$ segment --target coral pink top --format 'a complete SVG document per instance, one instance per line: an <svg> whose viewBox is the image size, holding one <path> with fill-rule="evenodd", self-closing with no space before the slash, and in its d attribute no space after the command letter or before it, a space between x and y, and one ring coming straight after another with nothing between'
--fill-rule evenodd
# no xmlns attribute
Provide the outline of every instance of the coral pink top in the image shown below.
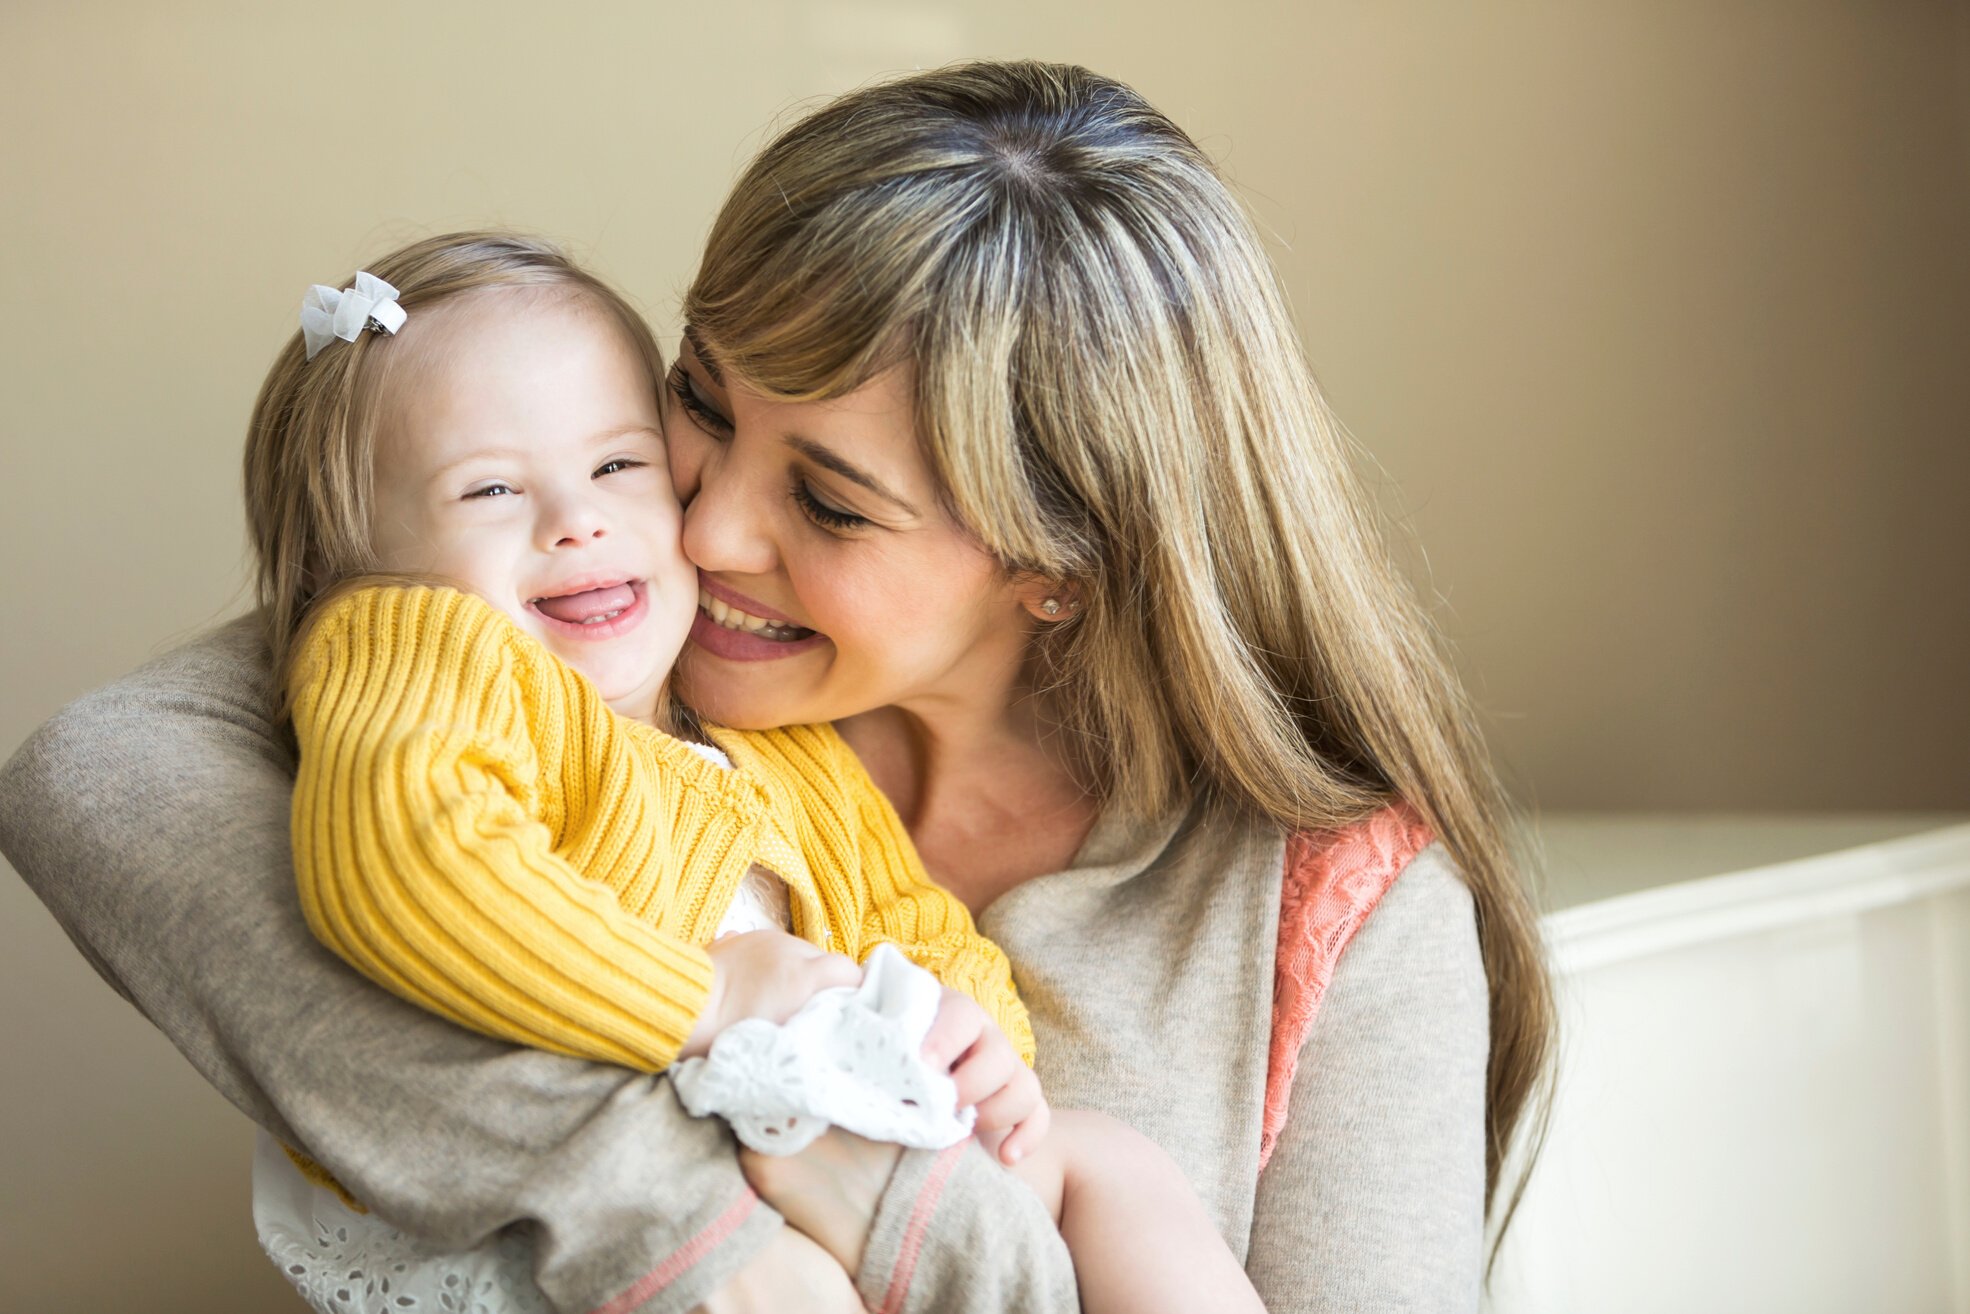
<svg viewBox="0 0 1970 1314"><path fill-rule="evenodd" d="M1261 1168L1269 1160L1287 1119L1287 1107L1300 1053L1341 954L1407 864L1434 841L1434 833L1407 804L1395 804L1343 829L1299 833L1289 838L1283 880L1275 971L1275 989L1261 1141Z"/></svg>

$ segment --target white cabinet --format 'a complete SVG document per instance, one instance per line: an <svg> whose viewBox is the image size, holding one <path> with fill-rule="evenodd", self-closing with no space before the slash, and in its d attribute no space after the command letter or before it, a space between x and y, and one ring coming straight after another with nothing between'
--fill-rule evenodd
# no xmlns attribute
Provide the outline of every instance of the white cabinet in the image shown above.
<svg viewBox="0 0 1970 1314"><path fill-rule="evenodd" d="M1940 818L1558 818L1543 823L1555 911L1544 923L1556 966L1562 1019L1562 1073L1549 1141L1500 1261L1489 1306L1499 1314L1616 1314L1621 1311L1970 1314L1970 824Z"/></svg>

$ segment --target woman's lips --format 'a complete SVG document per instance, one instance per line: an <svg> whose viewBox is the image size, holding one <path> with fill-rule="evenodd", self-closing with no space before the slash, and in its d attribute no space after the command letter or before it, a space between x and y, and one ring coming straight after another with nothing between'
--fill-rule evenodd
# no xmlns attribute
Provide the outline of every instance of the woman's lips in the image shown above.
<svg viewBox="0 0 1970 1314"><path fill-rule="evenodd" d="M804 629L789 617L768 607L764 604L700 571L698 577L700 592L700 605L710 612L705 595L732 608L775 625Z"/></svg>
<svg viewBox="0 0 1970 1314"><path fill-rule="evenodd" d="M752 628L729 628L731 620L748 613L736 613L720 599L701 591L699 609L695 615L690 633L690 642L721 658L744 662L777 660L805 652L827 641L825 636L813 630L788 624L759 625ZM714 619L712 607L726 612L726 625ZM750 615L749 620L758 621L758 617Z"/></svg>
<svg viewBox="0 0 1970 1314"><path fill-rule="evenodd" d="M771 661L797 655L827 641L825 636L796 622L700 571L699 609L691 630L690 641L714 655L733 661Z"/></svg>

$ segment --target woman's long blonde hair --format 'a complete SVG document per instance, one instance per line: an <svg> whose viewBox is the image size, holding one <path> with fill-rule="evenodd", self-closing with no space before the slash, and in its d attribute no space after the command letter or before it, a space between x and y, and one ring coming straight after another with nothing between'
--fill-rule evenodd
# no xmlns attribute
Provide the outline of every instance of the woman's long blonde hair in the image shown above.
<svg viewBox="0 0 1970 1314"><path fill-rule="evenodd" d="M753 161L716 219L684 316L709 352L753 387L790 400L841 396L896 363L914 369L918 428L953 514L1010 569L1070 583L1081 606L1072 622L1043 628L1036 660L1085 784L1110 806L1146 816L1202 795L1299 830L1345 825L1399 798L1415 807L1447 845L1474 897L1491 1002L1486 1196L1500 1234L1523 1186L1499 1189L1516 1130L1541 1122L1555 1016L1532 905L1510 840L1511 816L1467 699L1416 596L1393 564L1348 448L1314 384L1282 292L1248 215L1192 140L1127 86L1074 66L977 62L923 72L845 95L792 125Z"/></svg>
<svg viewBox="0 0 1970 1314"><path fill-rule="evenodd" d="M260 390L250 421L244 459L244 485L250 535L257 559L256 590L282 688L293 648L310 609L340 584L377 576L371 525L375 447L384 382L401 353L400 344L385 336L360 333L353 342L332 341L310 361L298 330L281 350ZM448 300L493 288L560 290L587 298L616 319L649 368L653 392L663 377L662 357L647 324L619 293L542 238L496 231L446 233L407 245L366 265L367 270L398 289L398 302L412 319Z"/></svg>

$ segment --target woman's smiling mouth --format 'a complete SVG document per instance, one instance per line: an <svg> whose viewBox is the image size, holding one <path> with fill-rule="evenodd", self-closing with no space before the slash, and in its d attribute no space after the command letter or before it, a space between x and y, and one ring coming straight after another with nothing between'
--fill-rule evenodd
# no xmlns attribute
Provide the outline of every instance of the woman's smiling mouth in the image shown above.
<svg viewBox="0 0 1970 1314"><path fill-rule="evenodd" d="M701 587L699 595L699 608L718 626L767 638L777 642L791 642L815 634L811 629L750 614L712 595L710 591Z"/></svg>
<svg viewBox="0 0 1970 1314"><path fill-rule="evenodd" d="M733 589L700 574L699 609L691 629L690 642L714 655L734 661L773 660L791 656L826 642L825 636L786 617L762 613L767 608Z"/></svg>

